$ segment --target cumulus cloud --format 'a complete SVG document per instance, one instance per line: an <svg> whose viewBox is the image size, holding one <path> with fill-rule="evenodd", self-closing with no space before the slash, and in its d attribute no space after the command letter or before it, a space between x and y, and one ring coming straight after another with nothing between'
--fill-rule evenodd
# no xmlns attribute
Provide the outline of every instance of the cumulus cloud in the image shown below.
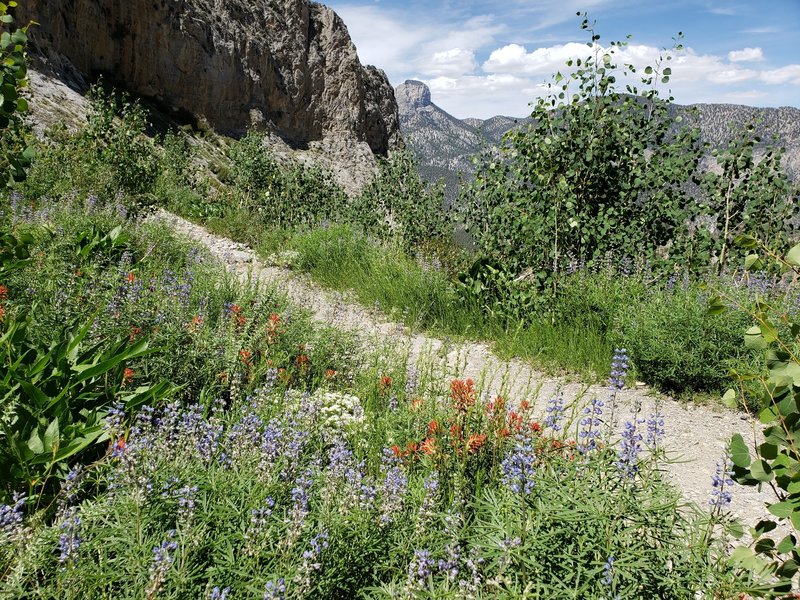
<svg viewBox="0 0 800 600"><path fill-rule="evenodd" d="M760 47L750 48L749 47L741 50L729 52L727 56L730 62L746 62L761 61L765 60L762 49Z"/></svg>
<svg viewBox="0 0 800 600"><path fill-rule="evenodd" d="M423 72L435 76L458 76L472 73L478 66L476 61L474 52L471 50L464 50L460 48L452 48L450 49L434 53L421 67Z"/></svg>

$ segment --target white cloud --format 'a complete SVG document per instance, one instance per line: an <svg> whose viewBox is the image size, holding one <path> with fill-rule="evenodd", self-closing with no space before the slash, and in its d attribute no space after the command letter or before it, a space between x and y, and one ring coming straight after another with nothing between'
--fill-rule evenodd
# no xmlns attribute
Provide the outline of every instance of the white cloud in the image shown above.
<svg viewBox="0 0 800 600"><path fill-rule="evenodd" d="M750 48L749 47L741 50L728 52L728 61L735 62L744 62L761 61L765 60L762 49L760 47Z"/></svg>
<svg viewBox="0 0 800 600"><path fill-rule="evenodd" d="M471 50L463 50L460 48L451 48L451 49L434 53L422 68L422 72L434 76L458 76L473 73L478 66L475 58L475 53Z"/></svg>
<svg viewBox="0 0 800 600"><path fill-rule="evenodd" d="M761 72L759 75L760 80L767 84L776 85L784 84L788 83L796 85L800 85L800 65L796 64L792 64L776 69Z"/></svg>

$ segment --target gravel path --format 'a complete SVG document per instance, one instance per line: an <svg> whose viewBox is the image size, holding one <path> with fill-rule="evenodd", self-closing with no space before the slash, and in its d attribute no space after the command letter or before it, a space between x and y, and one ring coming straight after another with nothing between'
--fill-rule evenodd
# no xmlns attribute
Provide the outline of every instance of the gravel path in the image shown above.
<svg viewBox="0 0 800 600"><path fill-rule="evenodd" d="M166 222L177 232L204 246L230 270L244 280L257 280L274 286L284 292L292 302L311 311L317 321L396 345L409 354L409 364L434 359L444 381L457 377L473 377L487 395L501 394L512 399L529 399L539 414L544 414L544 403L560 388L567 404L574 399L608 398L608 389L602 386L588 386L544 375L521 360L502 360L494 355L486 344L478 343L456 343L410 332L401 324L387 321L378 313L348 300L343 294L322 289L305 276L299 275L288 269L263 263L250 248L210 233L201 227L162 210L156 217ZM681 490L685 498L706 507L709 496L711 479L727 443L734 433L740 433L752 444L757 437L758 423L744 414L717 407L679 403L644 386L626 389L619 394L616 414L623 419L635 401L641 403L643 417L649 416L657 406L665 421L665 445L670 462L665 466L673 483ZM750 527L766 515L765 502L774 499L770 490L736 486L730 511Z"/></svg>

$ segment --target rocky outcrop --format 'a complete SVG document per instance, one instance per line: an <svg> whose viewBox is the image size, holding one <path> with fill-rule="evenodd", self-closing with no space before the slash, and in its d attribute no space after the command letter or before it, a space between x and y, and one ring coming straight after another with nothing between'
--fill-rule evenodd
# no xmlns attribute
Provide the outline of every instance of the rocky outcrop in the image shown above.
<svg viewBox="0 0 800 600"><path fill-rule="evenodd" d="M32 19L40 24L31 29L35 52L51 64L63 64L64 58L89 80L100 75L141 96L151 99L175 115L192 115L220 133L237 136L254 126L273 132L293 147L302 148L330 137L367 145L372 153L385 154L400 141L397 108L392 87L382 70L361 65L345 24L330 8L305 0L25 0L17 11L20 21Z"/></svg>

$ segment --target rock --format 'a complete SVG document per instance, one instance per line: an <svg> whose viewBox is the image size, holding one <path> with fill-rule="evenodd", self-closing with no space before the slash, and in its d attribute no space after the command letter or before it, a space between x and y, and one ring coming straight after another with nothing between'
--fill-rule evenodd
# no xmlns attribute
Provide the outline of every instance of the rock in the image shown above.
<svg viewBox="0 0 800 600"><path fill-rule="evenodd" d="M432 106L430 88L422 82L414 80L407 80L395 89L395 94L399 110L404 113L422 109Z"/></svg>
<svg viewBox="0 0 800 600"><path fill-rule="evenodd" d="M362 66L343 21L328 7L306 0L127 0L118 3L103 0L25 0L17 10L20 23L32 19L40 24L30 29L34 53L60 73L75 71L90 81L100 75L138 95L154 100L169 114L185 118L190 115L222 134L240 136L251 126L274 132L294 148L305 148L311 143L333 138L367 144L371 152L384 155L401 142L395 94L383 70Z"/></svg>

